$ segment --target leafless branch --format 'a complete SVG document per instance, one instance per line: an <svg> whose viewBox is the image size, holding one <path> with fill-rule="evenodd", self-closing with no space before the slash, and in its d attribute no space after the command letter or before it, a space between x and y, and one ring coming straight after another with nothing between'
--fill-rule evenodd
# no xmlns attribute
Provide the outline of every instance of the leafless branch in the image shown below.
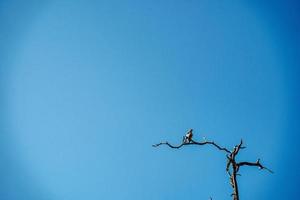
<svg viewBox="0 0 300 200"><path fill-rule="evenodd" d="M177 145L172 145L168 142L163 142L156 144L152 145L153 147L157 147L162 145L166 145L170 147L171 148L178 149L185 145L186 145L186 143L182 143L182 144L175 146Z"/></svg>
<svg viewBox="0 0 300 200"><path fill-rule="evenodd" d="M238 168L242 166L256 166L260 169L262 169L260 170L264 169L270 172L270 173L274 173L273 171L268 168L264 166L260 163L260 159L259 159L255 162L241 162L237 163Z"/></svg>
<svg viewBox="0 0 300 200"><path fill-rule="evenodd" d="M236 146L234 154L237 155L239 153L240 149L243 149L247 147L241 145L243 145L243 141L242 138L239 144L239 145Z"/></svg>
<svg viewBox="0 0 300 200"><path fill-rule="evenodd" d="M192 140L188 143L182 142L181 144L177 145L173 145L168 142L163 142L156 144L152 145L153 147L157 147L161 145L166 145L170 147L171 148L178 149L186 145L211 145L215 147L221 151L225 151L227 153L231 153L228 149L220 146L213 141L197 142L193 140Z"/></svg>

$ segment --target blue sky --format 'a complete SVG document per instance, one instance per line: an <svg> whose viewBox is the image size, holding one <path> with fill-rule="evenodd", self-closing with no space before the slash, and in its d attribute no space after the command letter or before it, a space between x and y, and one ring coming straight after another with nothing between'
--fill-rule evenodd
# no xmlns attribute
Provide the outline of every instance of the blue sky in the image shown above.
<svg viewBox="0 0 300 200"><path fill-rule="evenodd" d="M241 199L296 199L299 182L299 157L296 149L298 145L299 97L298 75L299 71L299 5L292 1L242 1L157 1L46 1L42 2L0 1L1 46L0 51L0 104L2 111L0 117L1 142L0 155L0 199L54 200L105 199L142 199L146 200L189 199L230 199L231 190L225 170L226 158L224 154L210 147L191 147L173 151L165 147L155 149L150 146L154 143L167 140L175 144L179 143L184 133L190 128L195 129L195 139L201 140L203 136L231 149L242 137L247 147L239 156L240 161L254 161L258 158L276 173L272 174L253 168L241 169L242 176L238 178L240 186Z"/></svg>

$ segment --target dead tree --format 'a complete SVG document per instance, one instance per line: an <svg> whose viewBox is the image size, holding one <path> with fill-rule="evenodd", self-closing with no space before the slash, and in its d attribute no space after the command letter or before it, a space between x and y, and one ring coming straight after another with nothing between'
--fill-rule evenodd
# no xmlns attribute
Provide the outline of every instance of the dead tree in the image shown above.
<svg viewBox="0 0 300 200"><path fill-rule="evenodd" d="M201 142L197 142L192 139L193 138L186 139L187 136L184 136L182 143L178 145L173 145L168 142L162 142L157 144L151 145L154 147L158 147L162 145L166 145L171 148L176 149L178 149L184 146L195 145L200 145L198 146L206 145L210 145L223 152L226 154L227 161L226 166L226 172L228 173L231 187L232 187L233 192L231 196L232 196L233 200L239 200L239 193L237 179L238 173L241 167L246 166L253 166L257 167L262 170L263 168L271 173L273 173L274 172L261 164L260 159L259 160L258 158L256 162L244 162L246 161L240 162L236 161L236 157L241 149L243 149L247 147L243 146L243 141L241 140L239 144L233 147L231 151L228 149L221 146L217 144L213 141L206 141L206 138L205 140ZM188 132L188 133L192 133L192 129Z"/></svg>

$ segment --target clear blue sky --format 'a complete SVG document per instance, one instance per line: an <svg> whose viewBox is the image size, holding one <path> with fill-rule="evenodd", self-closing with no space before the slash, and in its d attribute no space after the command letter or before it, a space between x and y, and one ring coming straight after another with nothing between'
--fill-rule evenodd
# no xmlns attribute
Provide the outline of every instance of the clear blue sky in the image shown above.
<svg viewBox="0 0 300 200"><path fill-rule="evenodd" d="M195 139L200 140L203 136L231 149L242 137L247 147L239 156L240 161L254 161L258 158L262 158L262 163L274 170L275 175L253 168L243 168L239 179L241 200L264 199L297 199L300 174L299 153L299 129L297 125L299 118L299 36L300 24L299 5L293 1L220 1L209 0L197 1L72 1L13 1L0 1L0 132L0 199L7 200L136 200L191 200L208 199L211 195L215 200L230 199L231 190L225 168L226 159L224 154L210 147L191 147L173 151L165 147L155 149L150 146L154 143L167 140L175 144L179 143L183 135L190 127L195 129Z"/></svg>

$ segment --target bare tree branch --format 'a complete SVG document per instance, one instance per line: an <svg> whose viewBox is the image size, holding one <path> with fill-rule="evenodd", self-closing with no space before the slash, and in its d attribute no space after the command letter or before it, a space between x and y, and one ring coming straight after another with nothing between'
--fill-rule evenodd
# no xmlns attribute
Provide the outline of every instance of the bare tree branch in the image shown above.
<svg viewBox="0 0 300 200"><path fill-rule="evenodd" d="M262 169L260 170L264 169L270 172L270 173L274 173L273 171L268 168L264 166L260 163L260 159L259 159L255 162L241 162L237 163L238 168L242 166L256 166L260 168L258 169Z"/></svg>
<svg viewBox="0 0 300 200"><path fill-rule="evenodd" d="M225 151L227 153L231 153L228 149L220 146L213 141L198 142L196 142L192 140L191 143L192 144L200 145L204 145L209 144L214 146L221 151Z"/></svg>
<svg viewBox="0 0 300 200"><path fill-rule="evenodd" d="M247 148L241 145L243 145L243 141L241 138L240 144L235 147L235 149L234 153L236 156L239 152L241 148L242 149Z"/></svg>
<svg viewBox="0 0 300 200"><path fill-rule="evenodd" d="M192 140L188 143L183 142L179 145L173 145L168 142L163 142L156 144L152 145L153 147L157 147L161 145L166 145L170 147L171 148L178 149L186 145L212 145L221 151L225 151L227 153L232 153L229 150L216 144L216 143L212 141L198 142L197 142L193 140Z"/></svg>

